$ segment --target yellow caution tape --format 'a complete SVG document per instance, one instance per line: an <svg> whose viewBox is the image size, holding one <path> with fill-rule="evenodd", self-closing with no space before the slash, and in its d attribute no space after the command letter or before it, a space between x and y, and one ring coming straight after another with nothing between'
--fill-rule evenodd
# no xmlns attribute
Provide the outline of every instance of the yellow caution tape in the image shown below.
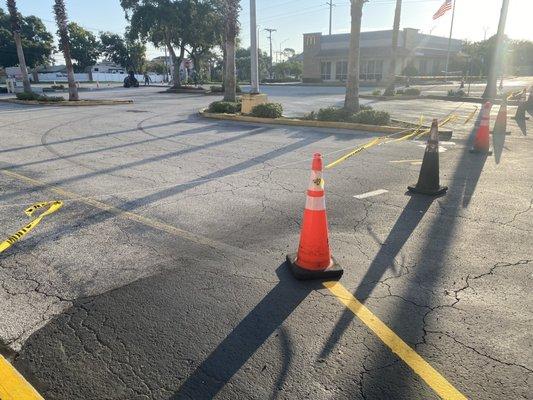
<svg viewBox="0 0 533 400"><path fill-rule="evenodd" d="M399 138L394 140L395 142L399 141L403 141L411 138L420 134L420 131L423 125L424 117L425 116L421 115L419 121L419 125L414 131L414 132Z"/></svg>
<svg viewBox="0 0 533 400"><path fill-rule="evenodd" d="M476 113L478 109L478 108L476 105L475 108L472 112L467 118L464 123L465 126L472 118L473 118Z"/></svg>
<svg viewBox="0 0 533 400"><path fill-rule="evenodd" d="M21 239L25 236L37 226L42 221L44 217L48 216L58 211L63 205L63 201L53 201L49 202L42 202L34 204L25 210L24 213L29 217L33 216L33 215L38 209L49 208L32 221L23 227L4 241L0 243L0 253L1 253L9 248L15 243Z"/></svg>
<svg viewBox="0 0 533 400"><path fill-rule="evenodd" d="M325 166L325 169L327 169L337 165L351 157L359 153L364 150L379 144L385 139L388 137L379 137L365 144L358 147L351 152L345 155L331 163Z"/></svg>

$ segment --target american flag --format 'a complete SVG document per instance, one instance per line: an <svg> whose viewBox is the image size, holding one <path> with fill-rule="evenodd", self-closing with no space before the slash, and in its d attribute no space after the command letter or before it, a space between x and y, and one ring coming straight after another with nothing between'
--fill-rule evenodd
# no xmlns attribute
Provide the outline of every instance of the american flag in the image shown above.
<svg viewBox="0 0 533 400"><path fill-rule="evenodd" d="M437 12L433 15L433 20L435 20L443 15L449 10L451 10L452 6L452 0L445 0L445 1L440 7Z"/></svg>

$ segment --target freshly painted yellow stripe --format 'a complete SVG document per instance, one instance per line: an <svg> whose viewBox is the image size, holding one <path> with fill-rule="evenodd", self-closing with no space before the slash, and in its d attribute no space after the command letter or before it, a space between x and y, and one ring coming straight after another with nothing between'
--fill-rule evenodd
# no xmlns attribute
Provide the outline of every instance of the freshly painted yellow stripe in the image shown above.
<svg viewBox="0 0 533 400"><path fill-rule="evenodd" d="M367 308L360 302L341 284L337 282L324 282L323 285L328 289L372 331L379 337L383 343L387 346L417 374L443 399L448 400L466 400L467 398L453 386L437 371Z"/></svg>
<svg viewBox="0 0 533 400"><path fill-rule="evenodd" d="M0 355L0 400L45 400L25 379L7 360Z"/></svg>

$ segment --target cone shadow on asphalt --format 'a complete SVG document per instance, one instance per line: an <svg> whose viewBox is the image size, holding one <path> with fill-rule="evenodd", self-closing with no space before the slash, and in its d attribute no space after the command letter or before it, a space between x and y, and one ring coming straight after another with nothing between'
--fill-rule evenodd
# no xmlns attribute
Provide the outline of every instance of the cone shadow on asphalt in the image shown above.
<svg viewBox="0 0 533 400"><path fill-rule="evenodd" d="M412 195L408 193L410 197L409 201L400 215L368 269L354 293L355 298L364 303L378 284L388 269L394 268L396 258L404 245L408 240L426 213L436 197L421 195ZM340 339L354 318L353 314L350 310L346 310L340 318L330 336L326 342L321 352L320 358L327 357L332 351L335 345Z"/></svg>
<svg viewBox="0 0 533 400"><path fill-rule="evenodd" d="M290 274L287 267L284 263L275 270L280 281L274 287L248 314L198 367L194 371L170 399L175 400L187 398L209 399L214 397L229 381L272 334L291 314L312 291L324 288L319 282L308 282L302 283L294 279ZM278 377L276 384L276 388L281 386L290 365L290 358L283 361L283 368ZM276 397L274 392L272 398Z"/></svg>
<svg viewBox="0 0 533 400"><path fill-rule="evenodd" d="M444 262L449 248L457 237L456 232L458 219L454 215L460 208L468 205L475 189L487 157L483 155L469 153L467 144L460 157L449 182L449 190L439 203L444 212L438 212L421 244L420 256L411 262L414 266L410 270L405 290L396 297L411 300L414 296L416 304L434 304L433 297L438 290L439 279L447 272ZM354 295L360 301L365 301L388 267L379 260L392 264L394 258L421 220L425 211L431 206L432 199L417 196L410 199L385 242L393 241L394 245L386 245L379 251ZM367 393L367 398L382 398L384 391L388 394L393 386L395 398L416 398L419 394L410 392L415 388L405 382L413 376L409 369L399 370L398 381L391 382L390 368L398 368L394 362L390 364L391 350L384 345L379 347L379 351L373 353L368 357L378 364L388 360L386 365L366 374L365 387L377 393ZM403 302L396 307L396 313L392 313L392 319L384 320L387 325L396 329L396 333L406 342L415 348L420 343L424 320L413 318L412 309ZM330 354L355 317L351 311L346 310L341 317L332 331L323 349L323 355ZM359 393L362 389L356 382L352 390ZM418 217L412 212L418 208L423 211ZM408 208L415 208L410 213Z"/></svg>

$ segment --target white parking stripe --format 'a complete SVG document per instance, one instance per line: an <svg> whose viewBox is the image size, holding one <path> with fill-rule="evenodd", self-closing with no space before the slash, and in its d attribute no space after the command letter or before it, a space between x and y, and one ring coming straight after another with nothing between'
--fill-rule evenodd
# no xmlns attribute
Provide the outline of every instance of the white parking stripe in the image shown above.
<svg viewBox="0 0 533 400"><path fill-rule="evenodd" d="M362 199L378 195L383 194L388 192L387 190L383 189L379 189L374 191L373 191L362 194L356 195L352 197L359 199Z"/></svg>

